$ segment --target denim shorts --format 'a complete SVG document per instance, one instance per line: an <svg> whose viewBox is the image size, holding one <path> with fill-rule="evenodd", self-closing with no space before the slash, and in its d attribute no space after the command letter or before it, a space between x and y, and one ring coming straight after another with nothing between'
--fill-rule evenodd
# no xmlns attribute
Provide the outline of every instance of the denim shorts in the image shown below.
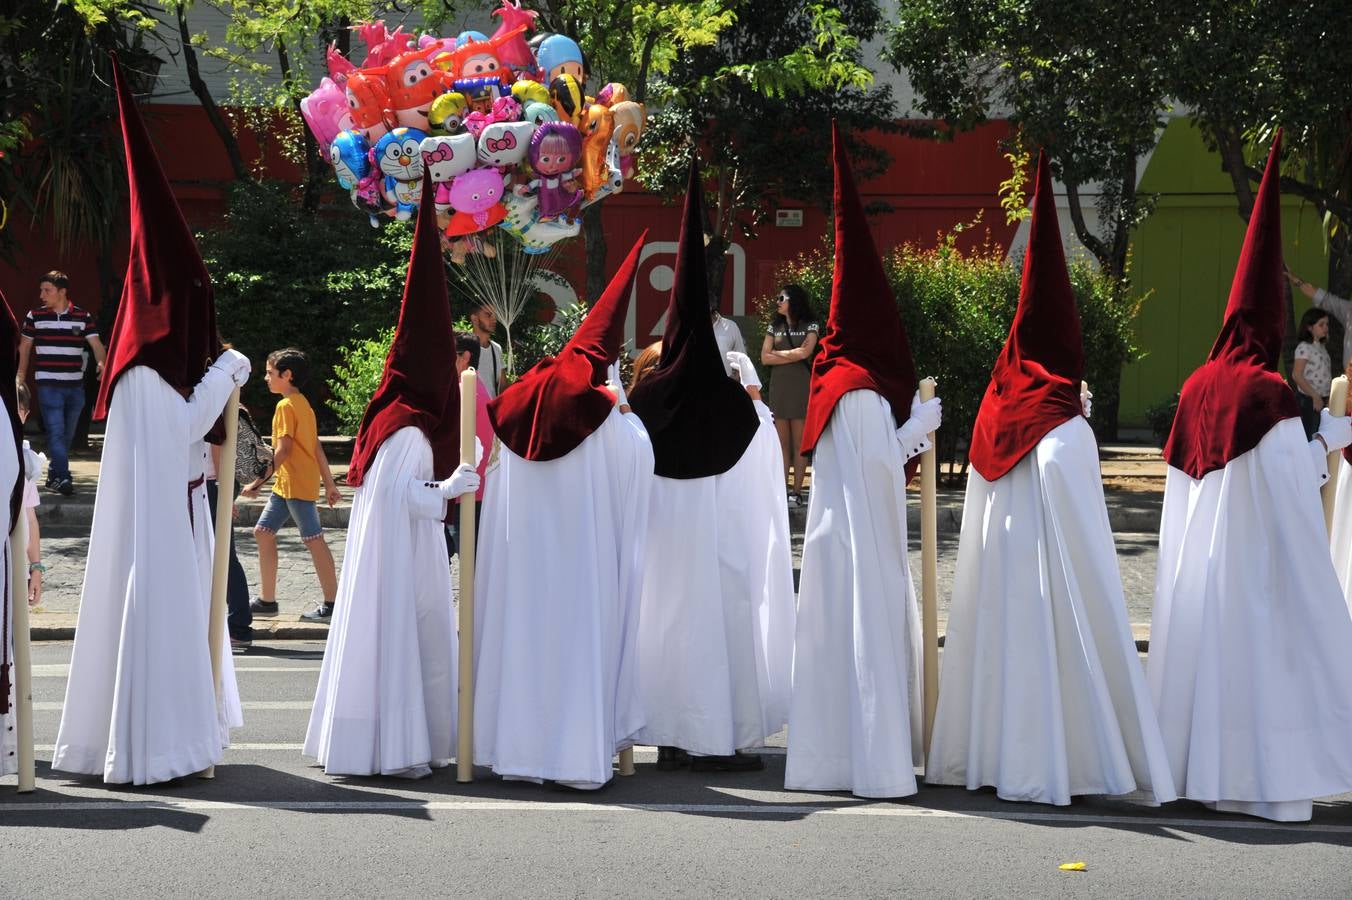
<svg viewBox="0 0 1352 900"><path fill-rule="evenodd" d="M315 501L283 498L274 492L270 496L264 511L256 524L255 529L275 533L290 520L294 518L303 542L321 538L322 530Z"/></svg>

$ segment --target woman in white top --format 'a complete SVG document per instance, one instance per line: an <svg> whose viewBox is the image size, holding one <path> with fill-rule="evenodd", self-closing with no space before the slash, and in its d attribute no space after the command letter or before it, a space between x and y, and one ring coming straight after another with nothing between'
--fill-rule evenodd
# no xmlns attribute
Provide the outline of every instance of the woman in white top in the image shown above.
<svg viewBox="0 0 1352 900"><path fill-rule="evenodd" d="M1311 308L1304 313L1299 323L1299 342L1296 347L1292 372L1307 438L1311 438L1319 426L1320 412L1327 403L1332 378L1330 357L1324 344L1328 337L1329 325L1328 313L1318 308Z"/></svg>

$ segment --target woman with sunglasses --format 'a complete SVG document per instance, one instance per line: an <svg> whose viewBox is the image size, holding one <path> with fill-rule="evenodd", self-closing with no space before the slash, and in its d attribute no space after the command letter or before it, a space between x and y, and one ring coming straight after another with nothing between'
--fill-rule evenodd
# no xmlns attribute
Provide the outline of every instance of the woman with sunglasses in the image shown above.
<svg viewBox="0 0 1352 900"><path fill-rule="evenodd" d="M783 456L785 479L789 484L788 504L791 509L804 505L805 501L801 494L807 462L798 452L805 421L813 357L817 347L819 329L806 291L799 284L784 285L776 301L776 311L764 340L761 353L761 363L775 367L771 372L768 404L774 416Z"/></svg>

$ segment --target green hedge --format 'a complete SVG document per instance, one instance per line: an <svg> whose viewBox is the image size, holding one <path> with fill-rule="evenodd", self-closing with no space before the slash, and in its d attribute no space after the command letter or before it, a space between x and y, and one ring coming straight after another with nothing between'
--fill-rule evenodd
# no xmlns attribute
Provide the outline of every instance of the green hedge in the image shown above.
<svg viewBox="0 0 1352 900"><path fill-rule="evenodd" d="M923 250L913 245L901 245L884 254L884 266L909 337L919 377L935 376L944 408L944 424L939 436L939 455L966 470L966 446L995 361L1004 344L1017 304L1023 259L1007 262L1003 249L989 242L967 252L956 246L959 229L946 236L937 248ZM1113 426L1123 364L1140 356L1132 340L1131 323L1141 303L1138 298L1115 292L1113 282L1084 260L1073 260L1068 267L1080 313L1088 381L1095 396L1091 423L1100 434ZM780 283L798 283L810 292L824 322L833 272L833 251L829 244L782 267L778 274ZM772 298L761 305L767 313L773 309Z"/></svg>
<svg viewBox="0 0 1352 900"><path fill-rule="evenodd" d="M269 422L276 398L268 393L262 375L267 353L291 345L304 350L313 365L305 392L317 412L321 433L330 433L338 421L326 405L341 349L353 341L363 341L396 324L413 234L408 226L393 222L373 231L366 218L350 208L325 210L313 215L305 213L293 195L294 187L274 182L236 184L228 194L226 215L221 226L199 235L199 244L213 281L221 336L250 358L255 369L242 397L263 423Z"/></svg>

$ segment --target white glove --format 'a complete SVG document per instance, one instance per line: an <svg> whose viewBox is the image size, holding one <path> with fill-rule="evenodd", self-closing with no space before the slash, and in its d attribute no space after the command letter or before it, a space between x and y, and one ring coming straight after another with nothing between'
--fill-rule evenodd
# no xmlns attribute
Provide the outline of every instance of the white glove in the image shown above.
<svg viewBox="0 0 1352 900"><path fill-rule="evenodd" d="M908 460L930 448L929 434L937 430L941 423L942 414L941 401L936 397L926 401L919 401L918 392L912 403L911 416L896 431L897 438L902 445L905 456Z"/></svg>
<svg viewBox="0 0 1352 900"><path fill-rule="evenodd" d="M462 463L453 473L450 477L440 482L437 486L443 496L449 499L477 492L481 482L480 477L474 467L466 463Z"/></svg>
<svg viewBox="0 0 1352 900"><path fill-rule="evenodd" d="M616 395L616 406L623 406L627 404L627 396L623 386L619 368L619 364L617 360L609 366L607 371L608 383Z"/></svg>
<svg viewBox="0 0 1352 900"><path fill-rule="evenodd" d="M1333 416L1327 408L1321 410L1320 425L1317 434L1322 438L1329 452L1340 450L1352 443L1352 419L1346 416Z"/></svg>
<svg viewBox="0 0 1352 900"><path fill-rule="evenodd" d="M729 351L726 355L733 371L744 388L760 388L762 384L758 374L752 362L747 354L739 351Z"/></svg>
<svg viewBox="0 0 1352 900"><path fill-rule="evenodd" d="M237 386L241 387L245 385L251 372L251 364L248 358L238 351L231 349L227 349L222 352L213 365L230 376Z"/></svg>
<svg viewBox="0 0 1352 900"><path fill-rule="evenodd" d="M33 451L29 445L29 441L24 441L23 451L24 465L24 475L25 479L31 481L37 478L46 459Z"/></svg>
<svg viewBox="0 0 1352 900"><path fill-rule="evenodd" d="M1084 416L1088 419L1091 415L1093 394L1086 388L1082 390L1080 397Z"/></svg>

